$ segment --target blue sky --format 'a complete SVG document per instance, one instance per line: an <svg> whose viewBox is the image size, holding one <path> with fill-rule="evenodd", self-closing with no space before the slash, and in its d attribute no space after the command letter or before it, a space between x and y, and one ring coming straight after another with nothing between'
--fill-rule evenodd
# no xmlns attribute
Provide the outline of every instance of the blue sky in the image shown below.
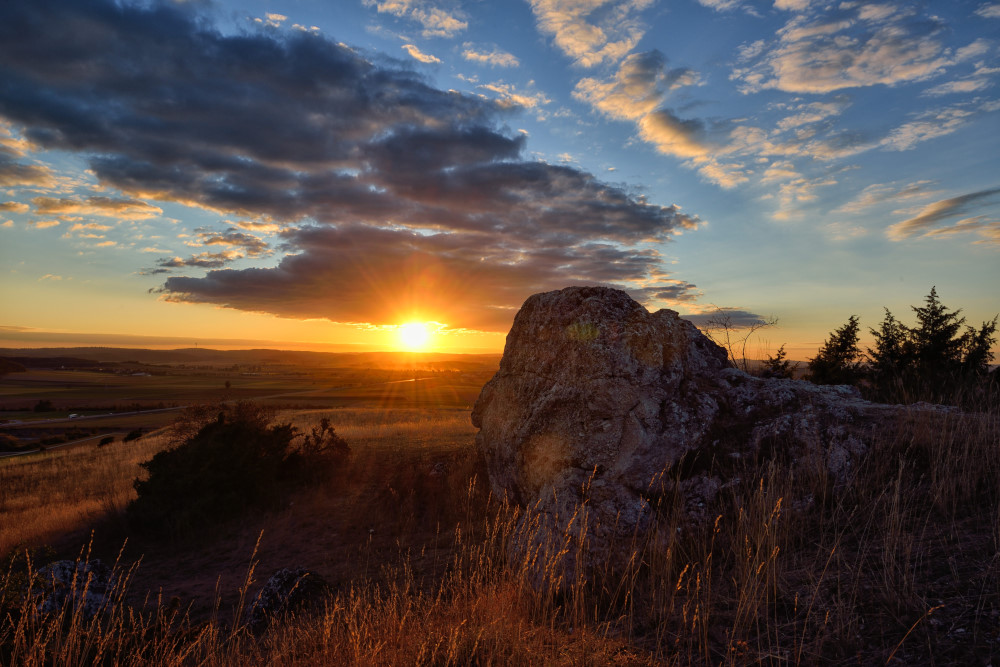
<svg viewBox="0 0 1000 667"><path fill-rule="evenodd" d="M620 285L652 309L666 306L697 318L728 308L735 321L770 315L780 320L762 345L786 343L793 357L804 358L853 313L874 328L888 306L904 323L931 288L976 325L1000 312L1000 2L925 3L542 0L497 3L424 0L110 3L42 0L0 7L0 250L4 264L0 343L25 344L70 333L291 342L388 346L395 326L413 320L436 322L439 347L499 349L516 308L532 293L579 283Z"/></svg>

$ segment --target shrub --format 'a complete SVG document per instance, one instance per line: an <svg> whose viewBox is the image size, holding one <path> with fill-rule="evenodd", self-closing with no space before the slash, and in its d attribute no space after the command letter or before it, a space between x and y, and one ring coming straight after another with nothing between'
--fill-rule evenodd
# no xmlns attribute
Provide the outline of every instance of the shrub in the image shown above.
<svg viewBox="0 0 1000 667"><path fill-rule="evenodd" d="M296 482L318 479L348 455L349 449L325 420L304 439L303 447L295 448L292 443L298 436L296 429L288 424L270 424L270 414L251 404L241 403L232 408L224 407L215 420L205 425L175 448L159 452L150 460L140 464L149 474L146 480L137 479L133 484L138 496L127 509L129 519L137 529L148 532L179 533L235 517L246 510L272 508Z"/></svg>
<svg viewBox="0 0 1000 667"><path fill-rule="evenodd" d="M98 445L99 447L108 445L114 442L115 440L114 436L109 435L104 437L99 441Z"/></svg>
<svg viewBox="0 0 1000 667"><path fill-rule="evenodd" d="M137 439L143 436L143 432L140 427L139 429L135 429L126 434L123 438L123 442L129 442Z"/></svg>

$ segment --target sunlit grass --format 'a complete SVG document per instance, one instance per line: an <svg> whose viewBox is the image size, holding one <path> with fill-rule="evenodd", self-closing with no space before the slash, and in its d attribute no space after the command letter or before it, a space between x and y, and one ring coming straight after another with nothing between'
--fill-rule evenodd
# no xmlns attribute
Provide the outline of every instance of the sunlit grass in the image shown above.
<svg viewBox="0 0 1000 667"><path fill-rule="evenodd" d="M749 463L741 475L748 483L730 488L703 527L680 525L677 514L664 506L655 530L629 544L636 558L616 570L608 563L565 570L581 535L557 534L537 542L538 517L488 496L472 446L473 431L464 412L376 411L360 410L311 411L287 416L303 429L327 415L356 452L351 465L329 487L301 494L292 506L245 526L230 546L242 544L240 562L285 558L304 558L306 543L330 530L356 543L315 559L320 572L344 572L339 589L316 611L279 621L260 638L249 634L228 600L249 599L230 590L214 616L185 615L151 598L143 609L134 592L100 621L42 618L25 606L0 626L0 662L29 665L102 659L111 664L575 665L810 664L985 664L1000 646L1000 425L990 416L914 414L877 434L871 453L839 487L820 473L822 461L795 477L775 462ZM68 474L52 460L47 467L21 468L21 474ZM428 465L441 459L450 462L443 477L428 477ZM253 538L261 528L266 538L260 552L253 551ZM104 483L127 486L121 478L105 472ZM269 571L261 565L249 596Z"/></svg>

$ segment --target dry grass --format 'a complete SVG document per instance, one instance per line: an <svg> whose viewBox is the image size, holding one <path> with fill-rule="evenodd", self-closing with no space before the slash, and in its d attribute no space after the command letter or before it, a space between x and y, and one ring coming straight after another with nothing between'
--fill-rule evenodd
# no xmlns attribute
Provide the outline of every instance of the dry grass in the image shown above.
<svg viewBox="0 0 1000 667"><path fill-rule="evenodd" d="M293 415L304 426L326 414L357 452L351 466L325 489L302 493L289 508L224 529L214 541L164 550L121 578L118 596L105 614L89 622L64 611L61 618L42 617L26 602L0 622L0 664L274 664L437 665L986 664L1000 652L1000 423L992 416L912 416L877 436L873 450L841 487L816 472L795 477L773 463L750 467L714 510L715 519L700 527L678 525L676 513L665 507L656 531L632 544L637 556L621 570L577 568L570 581L563 578L566 550L587 537L578 533L555 536L548 549L512 548L533 543L538 518L490 498L484 490L465 413L342 411ZM318 611L281 621L259 638L242 627L240 608L270 570L302 560L339 586ZM186 569L226 568L231 575L208 602L209 613L141 596L181 562ZM44 466L21 470L57 479L54 460Z"/></svg>

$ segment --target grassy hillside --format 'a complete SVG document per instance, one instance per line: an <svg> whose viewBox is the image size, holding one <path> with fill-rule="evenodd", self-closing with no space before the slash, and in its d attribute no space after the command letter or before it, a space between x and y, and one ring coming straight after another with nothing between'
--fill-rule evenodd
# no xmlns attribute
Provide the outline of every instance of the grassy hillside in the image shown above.
<svg viewBox="0 0 1000 667"><path fill-rule="evenodd" d="M0 550L11 565L0 584L5 608L0 624L0 664L232 664L482 665L899 664L988 664L1000 651L1000 424L993 416L951 415L942 425L917 414L878 434L873 449L841 489L819 475L792 478L777 462L748 463L738 484L710 510L717 518L702 530L680 527L669 507L660 508L658 530L632 545L637 557L625 571L600 570L566 582L555 565L568 545L587 536L567 535L540 551L510 549L533 530L533 517L490 496L473 444L475 434L464 408L401 407L397 404L285 411L277 416L306 430L326 416L352 447L354 457L320 486L298 490L277 510L248 516L178 539L131 536L123 517L141 461L172 442L165 433L100 448L90 446L0 462ZM44 617L18 596L27 565L21 553L34 553L33 568L57 556L75 556L92 539L91 557L119 563L121 603L91 622L78 616ZM241 613L272 571L293 565L308 568L333 584L320 608L276 622L260 637L249 632Z"/></svg>

